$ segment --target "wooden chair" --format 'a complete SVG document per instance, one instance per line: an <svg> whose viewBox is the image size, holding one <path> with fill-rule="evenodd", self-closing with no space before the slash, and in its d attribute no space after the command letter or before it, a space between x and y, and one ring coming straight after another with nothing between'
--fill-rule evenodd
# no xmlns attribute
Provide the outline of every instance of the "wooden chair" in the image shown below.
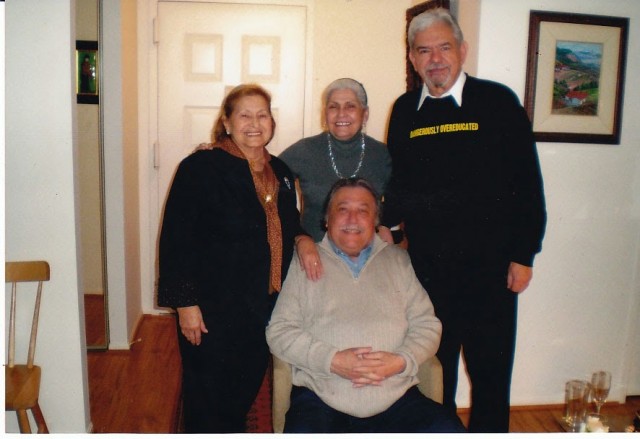
<svg viewBox="0 0 640 439"><path fill-rule="evenodd" d="M49 433L44 417L38 403L41 374L41 367L34 365L34 360L40 303L43 281L50 280L50 268L48 263L44 261L30 261L26 262L5 262L5 283L12 283L11 296L8 363L5 367L5 411L16 411L21 433L31 433L27 410L31 410L38 428L38 433ZM38 282L28 353L27 364L15 364L15 331L17 284L22 282Z"/></svg>
<svg viewBox="0 0 640 439"><path fill-rule="evenodd" d="M272 413L273 427L275 433L282 433L284 428L285 420L285 416L290 406L290 396L292 385L292 373L290 364L273 355L273 390ZM437 402L442 404L443 398L443 388L442 367L439 361L436 357L432 357L420 365L417 376L420 381L418 388L424 395Z"/></svg>

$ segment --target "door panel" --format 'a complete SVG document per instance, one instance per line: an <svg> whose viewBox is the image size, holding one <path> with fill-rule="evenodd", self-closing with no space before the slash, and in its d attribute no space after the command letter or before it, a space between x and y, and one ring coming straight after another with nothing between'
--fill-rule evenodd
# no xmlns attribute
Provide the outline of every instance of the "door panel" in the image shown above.
<svg viewBox="0 0 640 439"><path fill-rule="evenodd" d="M275 137L267 147L274 156L303 136L304 100L306 8L302 6L177 2L159 2L157 18L158 62L158 182L159 203L163 204L177 164L201 142L211 142L211 133L224 95L233 87L241 83L253 82L262 85L272 94L272 108L277 125Z"/></svg>

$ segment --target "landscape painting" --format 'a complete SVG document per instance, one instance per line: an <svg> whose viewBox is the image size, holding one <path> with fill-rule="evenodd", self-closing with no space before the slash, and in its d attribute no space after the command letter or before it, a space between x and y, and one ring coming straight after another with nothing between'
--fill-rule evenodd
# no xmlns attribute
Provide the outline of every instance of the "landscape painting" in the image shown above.
<svg viewBox="0 0 640 439"><path fill-rule="evenodd" d="M565 115L578 115L593 116L598 114L599 89L600 75L602 64L603 45L598 43L557 41L554 72L554 79L552 109L552 114Z"/></svg>
<svg viewBox="0 0 640 439"><path fill-rule="evenodd" d="M535 140L544 142L619 144L620 140L623 95L629 22L629 17L598 16L585 14L538 11L530 11L525 97L523 104L532 123Z"/></svg>

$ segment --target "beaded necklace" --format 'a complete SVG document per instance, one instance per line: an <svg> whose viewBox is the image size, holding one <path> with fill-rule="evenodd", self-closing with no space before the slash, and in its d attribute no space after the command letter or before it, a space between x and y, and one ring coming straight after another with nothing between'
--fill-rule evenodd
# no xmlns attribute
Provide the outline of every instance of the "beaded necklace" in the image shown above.
<svg viewBox="0 0 640 439"><path fill-rule="evenodd" d="M340 178L345 178L339 171L337 167L331 141L331 137L330 133L327 133L328 149L332 167L336 175ZM353 173L349 178L355 177L359 172L362 165L365 154L365 140L364 135L365 134L361 133L361 151L358 165Z"/></svg>

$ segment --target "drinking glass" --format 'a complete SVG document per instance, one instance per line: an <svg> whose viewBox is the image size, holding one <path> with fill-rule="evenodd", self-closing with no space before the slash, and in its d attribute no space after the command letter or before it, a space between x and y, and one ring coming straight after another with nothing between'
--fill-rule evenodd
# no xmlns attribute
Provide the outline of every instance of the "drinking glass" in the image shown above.
<svg viewBox="0 0 640 439"><path fill-rule="evenodd" d="M597 371L592 374L591 384L592 388L592 394L594 402L596 406L596 412L599 416L600 410L607 398L610 390L611 382L611 373L607 371Z"/></svg>
<svg viewBox="0 0 640 439"><path fill-rule="evenodd" d="M579 380L571 380L566 383L565 390L565 420L568 430L574 432L580 432L584 431L590 390L590 385L587 381Z"/></svg>

